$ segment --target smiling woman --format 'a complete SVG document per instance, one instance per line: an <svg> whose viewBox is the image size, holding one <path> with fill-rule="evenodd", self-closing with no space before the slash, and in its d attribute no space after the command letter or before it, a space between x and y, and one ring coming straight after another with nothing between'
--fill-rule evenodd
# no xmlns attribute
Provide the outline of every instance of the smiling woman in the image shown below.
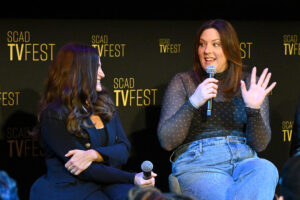
<svg viewBox="0 0 300 200"><path fill-rule="evenodd" d="M120 167L125 164L129 156L130 144L124 132L114 104L110 97L104 89L100 80L105 76L101 66L100 58L96 49L89 46L70 43L64 46L58 53L50 67L45 92L41 100L41 104L40 111L38 115L39 121L34 133L40 136L46 155L47 174L41 177L33 184L30 194L30 199L104 199L126 199L128 191L136 184L141 186L148 185L154 185L156 174L153 173L149 180L143 180L143 173L125 172Z"/></svg>
<svg viewBox="0 0 300 200"><path fill-rule="evenodd" d="M201 34L200 41L198 49L198 55L200 59L201 65L206 72L206 70L207 66L212 65L216 66L216 72L219 73L223 72L228 66L227 59L225 55L224 54L221 44L221 40L219 34L216 29L212 28L208 29L207 29Z"/></svg>
<svg viewBox="0 0 300 200"><path fill-rule="evenodd" d="M230 23L224 20L209 20L202 25L196 35L194 50L194 63L193 70L176 74L167 87L164 97L158 129L158 136L162 147L169 151L175 149L170 159L172 163L172 172L171 181L177 178L182 193L198 199L214 200L237 199L273 199L278 177L278 171L272 163L258 157L256 152L263 151L267 146L271 137L271 131L269 121L268 93L275 87L276 83L269 84L271 75L266 68L256 82L256 68L254 67L251 74L242 71L242 62L239 42L236 32ZM214 78L210 78L206 72L206 68L212 65L216 66L216 73ZM213 98L213 105L211 117L206 115L208 100ZM169 184L174 186L174 181Z"/></svg>

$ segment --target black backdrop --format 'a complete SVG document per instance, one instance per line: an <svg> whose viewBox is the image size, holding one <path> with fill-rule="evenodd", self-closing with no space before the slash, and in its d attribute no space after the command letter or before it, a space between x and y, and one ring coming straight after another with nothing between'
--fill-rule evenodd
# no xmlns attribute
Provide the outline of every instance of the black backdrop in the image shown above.
<svg viewBox="0 0 300 200"><path fill-rule="evenodd" d="M49 5L48 9L42 9L32 6L30 10L19 7L14 12L1 13L0 26L0 123L1 127L0 138L1 161L0 168L4 170L18 182L20 199L27 199L31 183L46 171L43 160L43 153L37 142L31 139L27 133L33 126L36 120L36 106L42 92L49 65L59 48L67 42L74 41L93 45L98 49L102 59L103 69L106 75L103 83L109 91L117 104L124 129L132 144L131 158L124 169L138 171L143 160L151 160L154 164L154 169L159 175L157 179L157 187L164 191L168 191L167 184L167 177L170 173L169 152L164 151L159 145L156 135L156 131L163 94L168 82L172 76L179 72L189 70L192 66L192 49L195 32L204 20L208 18L224 18L232 22L238 33L241 44L241 50L244 64L250 69L254 65L258 67L259 73L267 66L273 74L272 80L279 82L269 97L270 101L270 117L272 132L272 140L266 151L258 155L270 160L280 169L288 157L293 119L299 94L300 46L300 27L299 16L295 14L293 4L287 2L280 7L250 3L245 7L239 4L239 9L230 8L234 1L230 1L208 9L201 7L193 8L189 5L178 5L160 4L143 9L118 6L113 9L107 5L99 6L95 9L91 9L93 5L82 6L82 13L78 9L74 15L74 9L57 8L55 13L50 11L58 5ZM268 9L274 11L267 15L264 11ZM271 16L281 10L281 18L277 15Z"/></svg>

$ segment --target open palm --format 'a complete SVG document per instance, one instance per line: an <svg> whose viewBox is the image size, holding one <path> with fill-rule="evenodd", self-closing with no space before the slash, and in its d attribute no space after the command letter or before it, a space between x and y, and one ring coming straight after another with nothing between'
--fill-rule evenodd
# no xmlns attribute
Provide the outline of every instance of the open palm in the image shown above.
<svg viewBox="0 0 300 200"><path fill-rule="evenodd" d="M266 95L275 87L276 83L277 82L273 82L269 87L267 87L271 77L271 73L269 72L268 74L268 68L265 68L262 73L257 83L256 82L256 68L255 66L252 70L251 77L250 86L248 90L246 89L245 82L241 80L241 86L242 96L245 103L247 107L258 109L261 105L264 100Z"/></svg>

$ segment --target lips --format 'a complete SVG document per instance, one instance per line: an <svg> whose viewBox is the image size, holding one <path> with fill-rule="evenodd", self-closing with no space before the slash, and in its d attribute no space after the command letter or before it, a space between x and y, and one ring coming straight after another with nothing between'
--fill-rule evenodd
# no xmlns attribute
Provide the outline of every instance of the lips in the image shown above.
<svg viewBox="0 0 300 200"><path fill-rule="evenodd" d="M212 57L205 57L204 60L205 63L204 64L205 66L212 65L216 60L216 58Z"/></svg>
<svg viewBox="0 0 300 200"><path fill-rule="evenodd" d="M217 60L215 59L217 58L210 57L205 57L205 61L208 62Z"/></svg>

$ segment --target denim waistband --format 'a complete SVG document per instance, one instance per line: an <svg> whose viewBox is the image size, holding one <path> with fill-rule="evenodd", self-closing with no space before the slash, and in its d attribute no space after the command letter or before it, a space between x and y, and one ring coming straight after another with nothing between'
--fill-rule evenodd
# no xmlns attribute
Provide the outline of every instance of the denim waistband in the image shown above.
<svg viewBox="0 0 300 200"><path fill-rule="evenodd" d="M189 143L188 147L189 146L192 145L196 144L194 145L202 144L203 148L205 146L209 146L213 145L229 143L239 143L243 144L247 142L246 138L245 137L233 136L222 136L220 137L215 137L202 139Z"/></svg>
<svg viewBox="0 0 300 200"><path fill-rule="evenodd" d="M227 144L234 143L245 144L247 143L247 139L245 137L233 136L223 136L221 137L214 137L197 140L189 143L184 144L180 146L174 151L173 152L170 157L170 162L175 162L177 158L189 148L197 145L201 145L202 147L215 145L222 144Z"/></svg>

